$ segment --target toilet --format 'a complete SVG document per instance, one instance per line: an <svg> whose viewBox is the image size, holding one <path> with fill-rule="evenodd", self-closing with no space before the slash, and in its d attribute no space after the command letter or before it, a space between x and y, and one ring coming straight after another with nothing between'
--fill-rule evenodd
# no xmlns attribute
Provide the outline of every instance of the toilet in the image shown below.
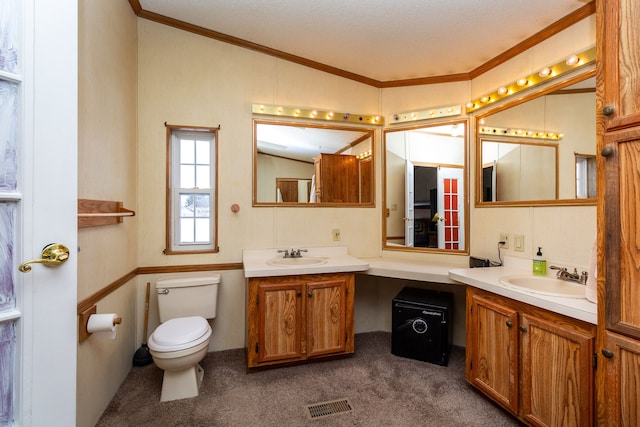
<svg viewBox="0 0 640 427"><path fill-rule="evenodd" d="M206 355L212 335L212 330L207 319L214 319L216 315L217 297L220 275L214 274L209 276L158 280L156 284L160 324L149 337L147 344L155 364L164 371L161 395L161 402L194 397L198 395L204 372L199 364Z"/></svg>

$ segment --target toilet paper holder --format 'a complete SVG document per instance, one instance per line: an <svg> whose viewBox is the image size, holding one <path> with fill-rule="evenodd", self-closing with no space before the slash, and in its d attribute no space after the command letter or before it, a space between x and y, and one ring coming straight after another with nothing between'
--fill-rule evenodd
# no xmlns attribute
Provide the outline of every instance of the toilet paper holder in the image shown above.
<svg viewBox="0 0 640 427"><path fill-rule="evenodd" d="M96 305L94 305L79 314L79 322L78 320L79 329L78 338L80 343L84 341L90 337L93 333L88 332L87 329L88 322L91 315L97 314L97 309ZM122 323L122 317L115 317L113 321L114 326Z"/></svg>

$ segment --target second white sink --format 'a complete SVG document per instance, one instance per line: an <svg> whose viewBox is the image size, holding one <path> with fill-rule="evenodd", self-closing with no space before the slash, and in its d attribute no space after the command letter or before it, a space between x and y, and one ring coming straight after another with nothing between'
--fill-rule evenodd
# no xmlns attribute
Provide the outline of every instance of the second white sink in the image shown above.
<svg viewBox="0 0 640 427"><path fill-rule="evenodd" d="M562 280L552 277L544 276L522 275L514 275L510 276L504 276L500 278L500 282L506 286L533 293L552 296L571 298L586 298L585 294L586 286L581 284Z"/></svg>
<svg viewBox="0 0 640 427"><path fill-rule="evenodd" d="M319 265L327 263L327 258L323 257L307 257L293 258L289 258L277 257L279 258L274 258L267 261L267 264L277 266L294 266L315 265Z"/></svg>

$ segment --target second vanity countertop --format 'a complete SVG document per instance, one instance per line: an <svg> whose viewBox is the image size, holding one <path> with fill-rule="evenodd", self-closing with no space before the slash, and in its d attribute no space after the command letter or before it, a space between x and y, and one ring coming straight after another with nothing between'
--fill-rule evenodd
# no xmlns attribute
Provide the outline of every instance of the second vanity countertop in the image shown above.
<svg viewBox="0 0 640 427"><path fill-rule="evenodd" d="M528 269L524 270L520 267L507 267L471 268L450 269L449 275L452 279L480 289L557 313L593 324L597 324L597 305L584 298L569 298L543 295L521 290L516 290L500 283L500 278L507 275L529 273Z"/></svg>

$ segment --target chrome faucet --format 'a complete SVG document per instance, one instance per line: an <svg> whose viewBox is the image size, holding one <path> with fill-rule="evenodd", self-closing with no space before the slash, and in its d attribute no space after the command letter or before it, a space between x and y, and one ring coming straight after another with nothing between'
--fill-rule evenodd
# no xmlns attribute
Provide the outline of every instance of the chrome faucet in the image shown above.
<svg viewBox="0 0 640 427"><path fill-rule="evenodd" d="M290 251L288 250L277 250L278 253L284 253L283 258L301 258L302 256L302 252L308 252L308 250L306 249L293 249L293 247Z"/></svg>
<svg viewBox="0 0 640 427"><path fill-rule="evenodd" d="M308 252L308 250L306 249L296 249L298 250L291 249L291 257L294 258L301 258L302 256L301 252Z"/></svg>
<svg viewBox="0 0 640 427"><path fill-rule="evenodd" d="M554 270L558 270L556 277L561 280L569 281L579 283L585 285L587 281L588 277L588 272L584 271L580 274L578 273L577 268L574 268L574 272L572 273L567 270L567 268L555 266L550 266L550 269Z"/></svg>

